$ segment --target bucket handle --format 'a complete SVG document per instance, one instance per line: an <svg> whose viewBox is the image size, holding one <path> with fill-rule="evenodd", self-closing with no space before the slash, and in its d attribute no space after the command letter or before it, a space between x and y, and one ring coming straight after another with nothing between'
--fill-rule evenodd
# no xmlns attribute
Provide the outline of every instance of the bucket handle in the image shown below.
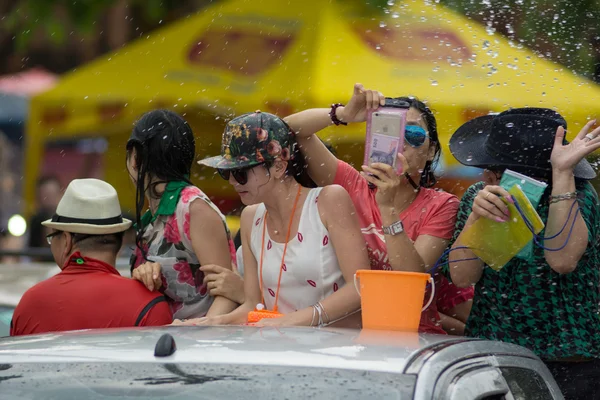
<svg viewBox="0 0 600 400"><path fill-rule="evenodd" d="M431 304L434 298L435 294L435 287L434 280L433 276L430 276L429 279L430 284L431 288L431 292L429 300L426 305L422 308L422 312L423 311L428 308Z"/></svg>
<svg viewBox="0 0 600 400"><path fill-rule="evenodd" d="M358 285L357 279L357 275L355 272L354 277L354 286L359 296L360 297L361 297L361 293Z"/></svg>
<svg viewBox="0 0 600 400"><path fill-rule="evenodd" d="M429 276L429 280L431 288L431 292L430 297L426 305L422 308L422 312L430 306L434 298L435 294L435 287L434 280L433 276ZM355 272L354 277L354 286L360 297L361 293L358 284L357 278L357 274Z"/></svg>

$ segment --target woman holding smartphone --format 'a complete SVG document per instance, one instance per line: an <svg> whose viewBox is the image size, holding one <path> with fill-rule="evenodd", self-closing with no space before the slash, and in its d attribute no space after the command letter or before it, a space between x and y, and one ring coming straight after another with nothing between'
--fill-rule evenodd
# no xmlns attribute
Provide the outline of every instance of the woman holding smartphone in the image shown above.
<svg viewBox="0 0 600 400"><path fill-rule="evenodd" d="M377 91L365 90L361 84L355 84L353 95L347 105L335 104L329 109L310 109L290 116L284 119L297 134L299 147L307 162L309 176L320 186L339 184L348 191L357 210L363 235L366 242L372 269L423 272L431 268L446 249L452 236L459 202L455 196L431 188L436 182L433 172L441 154L435 116L425 104L415 98L403 97L397 99L409 103L410 107L407 114L404 151L396 157L403 173L399 176L391 165L380 163L362 166L360 172L331 154L320 139L316 136L317 132L333 124L337 125L365 121L368 110L374 110L385 104L385 97ZM445 293L437 293L435 297L445 299L444 309L452 316L445 315L441 323L435 302L423 312L419 331L443 334L442 323L450 333L461 333L470 309L473 289L460 289L448 284L446 278L438 274L436 288L445 287Z"/></svg>

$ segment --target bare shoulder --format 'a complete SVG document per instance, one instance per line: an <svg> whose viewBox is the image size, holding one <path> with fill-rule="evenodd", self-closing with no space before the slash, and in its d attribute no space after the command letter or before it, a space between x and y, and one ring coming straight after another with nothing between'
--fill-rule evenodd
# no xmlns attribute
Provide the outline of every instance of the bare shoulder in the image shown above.
<svg viewBox="0 0 600 400"><path fill-rule="evenodd" d="M195 198L190 204L189 209L190 215L190 219L205 225L209 224L210 225L218 223L221 224L223 223L223 216L218 212L205 200L201 198Z"/></svg>
<svg viewBox="0 0 600 400"><path fill-rule="evenodd" d="M333 211L341 209L347 210L347 207L352 205L351 199L347 191L342 186L335 184L326 186L322 189L319 195L319 206L322 211L329 210Z"/></svg>
<svg viewBox="0 0 600 400"><path fill-rule="evenodd" d="M255 204L255 205L248 206L244 208L241 214L240 221L240 226L245 229L251 226L253 222L254 217L258 208L259 204Z"/></svg>

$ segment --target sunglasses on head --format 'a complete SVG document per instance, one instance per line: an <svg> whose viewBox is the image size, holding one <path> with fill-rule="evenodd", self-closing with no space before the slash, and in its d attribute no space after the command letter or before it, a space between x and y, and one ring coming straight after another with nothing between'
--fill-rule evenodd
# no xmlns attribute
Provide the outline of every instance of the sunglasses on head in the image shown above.
<svg viewBox="0 0 600 400"><path fill-rule="evenodd" d="M229 170L227 169L217 169L220 176L225 180L229 181L231 175L240 185L245 185L248 181L248 172L252 169L259 165L264 165L264 163L260 163L262 164L258 164L242 168Z"/></svg>
<svg viewBox="0 0 600 400"><path fill-rule="evenodd" d="M405 142L409 144L412 147L419 147L423 145L428 135L427 131L423 128L419 126L415 125L406 125L405 130Z"/></svg>

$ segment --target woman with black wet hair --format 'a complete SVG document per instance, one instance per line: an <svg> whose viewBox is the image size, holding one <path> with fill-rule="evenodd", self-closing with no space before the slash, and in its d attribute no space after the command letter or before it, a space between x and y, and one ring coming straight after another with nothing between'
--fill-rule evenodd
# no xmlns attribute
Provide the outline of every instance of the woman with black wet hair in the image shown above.
<svg viewBox="0 0 600 400"><path fill-rule="evenodd" d="M204 280L204 274L200 269L201 265L217 265L231 270L235 251L224 217L219 210L200 189L194 186L190 180L191 166L195 158L195 140L191 128L181 116L169 110L155 110L144 114L136 124L126 146L127 152L127 169L136 188L136 250L131 259L132 277L144 283L151 290L161 290L167 297L175 319L183 319L228 313L236 307L236 303L224 297L211 295ZM142 214L145 201L149 202L149 210ZM240 287L243 292L243 284L240 278Z"/></svg>
<svg viewBox="0 0 600 400"><path fill-rule="evenodd" d="M337 125L365 121L367 112L385 104L385 97L377 91L363 89L362 85L356 84L351 98L347 105L335 104L328 108L305 110L284 119L297 134L298 144L307 161L309 175L320 187L338 183L348 191L357 210L363 235L366 242L372 269L424 272L434 265L446 248L452 236L459 200L454 196L431 188L436 182L434 170L441 154L435 116L424 103L413 97L398 97L411 105L407 113L407 127L404 133L404 151L396 156L403 172L400 176L388 164L378 163L363 166L360 173L351 166L332 155L318 138L315 133L333 124ZM472 289L458 289L438 274L436 278L436 300L422 315L420 332L444 333L441 324L450 333L461 334L467 317L473 293ZM445 311L441 323L437 306ZM399 313L403 305L398 305Z"/></svg>

